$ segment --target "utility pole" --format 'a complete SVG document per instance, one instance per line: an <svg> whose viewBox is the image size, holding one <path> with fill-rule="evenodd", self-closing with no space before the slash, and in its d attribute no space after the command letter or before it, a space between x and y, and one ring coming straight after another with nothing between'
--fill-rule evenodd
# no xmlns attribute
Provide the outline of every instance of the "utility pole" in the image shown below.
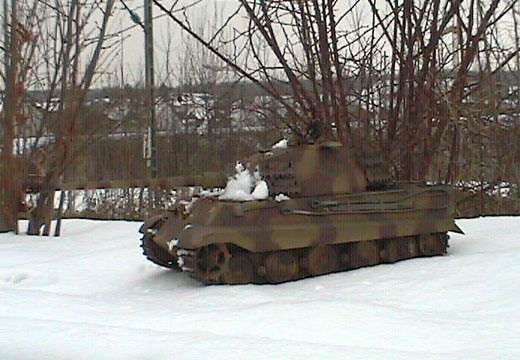
<svg viewBox="0 0 520 360"><path fill-rule="evenodd" d="M3 20L4 42L4 64L5 74L7 74L9 69L9 64L8 66L9 59L9 55L8 51L9 47L9 36L8 19L9 9L8 0L4 0L3 3ZM6 84L4 84L4 88L6 89L7 88Z"/></svg>
<svg viewBox="0 0 520 360"><path fill-rule="evenodd" d="M153 179L157 177L157 162L156 139L155 99L154 98L154 78L153 29L152 0L145 0L144 11L144 22L145 44L145 68L146 96L146 102L149 120L148 133L147 165L150 171L150 175Z"/></svg>
<svg viewBox="0 0 520 360"><path fill-rule="evenodd" d="M149 124L147 134L146 154L147 160L147 166L149 170L149 174L151 178L157 178L157 162L156 139L155 99L154 98L154 81L153 26L153 17L152 13L153 5L151 0L144 0L144 22L145 44L145 69L146 105L148 112ZM153 189L149 188L149 205L152 210L155 206L155 198Z"/></svg>
<svg viewBox="0 0 520 360"><path fill-rule="evenodd" d="M5 107L7 95L7 75L9 72L9 50L8 19L8 0L3 0L3 20L4 42L4 74L6 74L4 86L3 103L3 110L1 121L1 125L3 139L2 144L5 144L7 137L5 131L5 124L7 121L7 117L5 111ZM7 173L6 166L5 146L3 146L1 155L0 172L0 232L9 231L8 220L8 205L7 200L6 177Z"/></svg>
<svg viewBox="0 0 520 360"><path fill-rule="evenodd" d="M13 141L15 137L16 109L17 100L16 87L16 81L18 65L18 35L16 30L17 26L17 0L11 0L11 21L10 26L7 25L8 11L7 0L4 0L4 30L6 31L5 38L5 51L9 53L5 57L6 62L5 67L6 74L5 79L5 90L3 128L3 147L1 157L2 159L0 173L1 179L0 208L0 230L11 231L18 233L18 204L20 192L18 185L18 177L16 160L13 154Z"/></svg>

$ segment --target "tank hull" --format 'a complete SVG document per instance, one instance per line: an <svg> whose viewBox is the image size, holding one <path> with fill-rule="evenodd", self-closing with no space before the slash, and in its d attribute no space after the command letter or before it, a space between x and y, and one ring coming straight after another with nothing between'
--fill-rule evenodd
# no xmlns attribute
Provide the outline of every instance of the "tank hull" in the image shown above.
<svg viewBox="0 0 520 360"><path fill-rule="evenodd" d="M142 231L149 242L154 243L154 257L161 259L159 265L176 268L180 268L205 283L276 283L366 266L392 262L415 257L447 254L447 231L462 232L453 221L453 200L451 190L447 185L429 186L411 183L406 183L386 191L369 191L360 193L296 198L281 202L270 200L237 203L206 199L199 199L188 215L178 210L166 213L144 224ZM145 255L150 256L143 246Z"/></svg>

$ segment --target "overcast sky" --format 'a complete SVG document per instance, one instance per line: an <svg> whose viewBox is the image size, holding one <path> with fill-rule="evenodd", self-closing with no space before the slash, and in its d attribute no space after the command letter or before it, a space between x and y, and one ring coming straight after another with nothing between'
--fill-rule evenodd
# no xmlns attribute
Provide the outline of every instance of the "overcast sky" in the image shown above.
<svg viewBox="0 0 520 360"><path fill-rule="evenodd" d="M142 28L133 23L128 12L124 8L119 0L116 0L116 8L110 24L110 33L117 33L124 29L118 41L117 52L111 54L111 63L106 66L107 70L100 80L96 81L95 86L121 85L121 59L123 64L123 74L125 83L133 84L142 79L144 75L144 34ZM165 64L167 57L167 45L169 40L171 44L170 52L170 67L175 68L182 56L182 52L185 47L183 43L190 37L182 32L178 25L162 13L160 9L154 6L154 38L156 73L156 84L160 85L166 79L165 70ZM179 0L176 9L192 5L185 13L175 14L185 20L187 19L199 33L201 28L218 25L238 8L238 0ZM358 14L363 21L370 22L372 16L367 1L362 1L357 8ZM144 21L143 10L144 0L124 0L127 5L138 14L140 18ZM243 14L235 17L233 22L229 25L243 30L247 25L247 19ZM338 0L337 9L348 9L355 1L353 0ZM502 19L501 24L507 30L503 37L508 37L507 31L511 32L512 26L510 19ZM174 0L162 0L163 5L170 7Z"/></svg>
<svg viewBox="0 0 520 360"><path fill-rule="evenodd" d="M111 31L115 32L121 29L129 29L124 32L123 51L123 60L125 68L125 75L129 82L134 82L144 75L144 33L140 26L134 26L129 14L120 3L117 3L117 10L113 19ZM156 70L157 78L156 83L160 84L164 73L168 42L171 42L170 55L170 61L175 64L179 57L179 52L184 48L183 43L187 41L187 35L181 31L180 27L170 19L155 5L153 9L154 17L154 41ZM180 0L175 9L179 9L185 6L190 6L185 18L183 13L176 13L176 15L184 19L188 19L194 28L200 28L218 23L232 14L237 8L238 4L236 0ZM139 15L142 21L144 20L143 0L129 0L125 3ZM245 17L239 15L231 25L238 27L245 26L246 22ZM120 53L119 58L111 68L114 73L119 73ZM163 0L162 3L166 6L173 2ZM113 74L114 77L120 78L119 74Z"/></svg>
<svg viewBox="0 0 520 360"><path fill-rule="evenodd" d="M112 20L112 31L131 28L124 32L125 38L123 45L123 54L126 82L135 82L144 76L144 37L143 30L138 26L134 26L129 14L118 1L116 14ZM179 26L166 16L158 7L154 6L154 37L156 72L156 83L160 84L165 76L164 72L167 50L167 42L171 41L170 61L175 63L184 47L183 43L190 37L181 31ZM236 11L238 4L238 0L179 0L176 10L186 6L191 6L185 13L175 13L184 20L188 19L199 34L202 28L218 28L220 24ZM249 22L243 13L234 17L228 28L233 27L244 30ZM124 2L141 17L144 21L143 6L144 0L128 0ZM118 69L121 57L112 65L112 83L120 78ZM371 16L362 16L370 14L370 10L363 5L358 7L361 17L370 22ZM338 7L347 9L356 1L348 0L338 0ZM173 0L161 0L164 5L172 4ZM105 76L104 81L108 83L108 76ZM210 37L206 34L205 38Z"/></svg>

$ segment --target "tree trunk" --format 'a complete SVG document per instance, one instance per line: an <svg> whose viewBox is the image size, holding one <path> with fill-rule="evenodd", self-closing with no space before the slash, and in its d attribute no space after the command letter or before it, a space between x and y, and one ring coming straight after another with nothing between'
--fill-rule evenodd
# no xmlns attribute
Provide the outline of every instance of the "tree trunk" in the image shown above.
<svg viewBox="0 0 520 360"><path fill-rule="evenodd" d="M4 114L2 127L4 132L3 147L1 155L0 180L0 184L2 191L0 194L0 230L18 232L18 211L21 191L18 176L18 167L17 160L13 154L13 141L15 138L15 128L17 108L17 92L16 81L18 66L18 57L19 45L17 32L11 30L8 39L10 44L4 44L9 50L9 54L6 58L6 90ZM17 5L15 0L13 0L11 7L11 29L17 25ZM8 8L4 2L4 12ZM4 19L6 21L8 15L6 13ZM7 24L5 28L7 31Z"/></svg>
<svg viewBox="0 0 520 360"><path fill-rule="evenodd" d="M52 220L53 205L54 199L54 191L44 191L46 192L41 192L38 198L36 206L32 212L31 211L30 219L27 231L27 235L40 235L43 227L45 226L44 233L47 232L47 236L50 232L50 224Z"/></svg>

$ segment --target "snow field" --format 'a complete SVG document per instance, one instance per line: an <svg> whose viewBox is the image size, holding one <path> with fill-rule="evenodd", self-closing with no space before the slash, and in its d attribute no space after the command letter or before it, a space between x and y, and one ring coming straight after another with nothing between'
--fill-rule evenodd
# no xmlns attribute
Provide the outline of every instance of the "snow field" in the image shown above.
<svg viewBox="0 0 520 360"><path fill-rule="evenodd" d="M498 217L456 221L467 235L451 234L449 256L417 259L302 280L279 285L203 286L186 275L155 266L142 256L137 233L140 223L79 220L64 220L62 238L0 235L0 359L261 359L520 359L520 218Z"/></svg>

